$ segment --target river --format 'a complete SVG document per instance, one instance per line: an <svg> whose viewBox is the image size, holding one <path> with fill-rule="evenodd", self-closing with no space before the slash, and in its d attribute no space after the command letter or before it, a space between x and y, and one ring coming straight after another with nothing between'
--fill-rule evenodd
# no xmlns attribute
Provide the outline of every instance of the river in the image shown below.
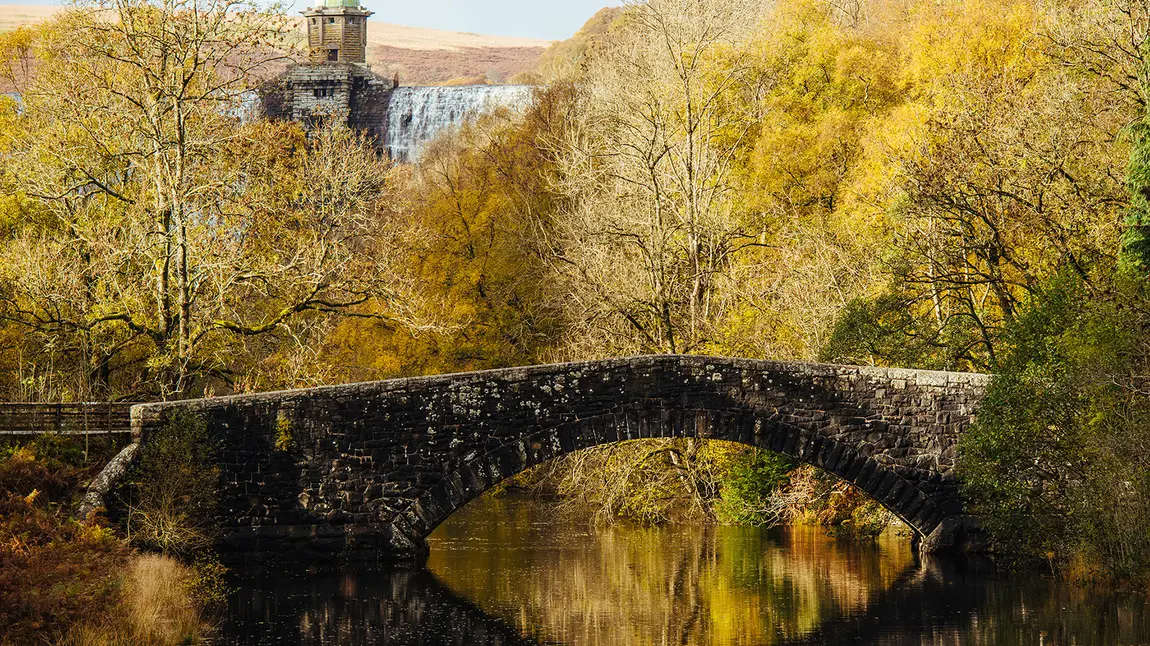
<svg viewBox="0 0 1150 646"><path fill-rule="evenodd" d="M1021 574L998 571L987 562L917 558L906 539L887 534L874 543L841 543L807 527L776 530L740 527L592 528L583 523L558 519L547 508L527 502L481 499L456 514L430 538L431 556L424 567L349 567L325 572L237 571L229 607L216 644L391 645L449 645L562 644L596 646L789 644L972 645L1093 645L1150 644L1150 604L1145 596L1122 595L1059 583L1037 573Z"/></svg>

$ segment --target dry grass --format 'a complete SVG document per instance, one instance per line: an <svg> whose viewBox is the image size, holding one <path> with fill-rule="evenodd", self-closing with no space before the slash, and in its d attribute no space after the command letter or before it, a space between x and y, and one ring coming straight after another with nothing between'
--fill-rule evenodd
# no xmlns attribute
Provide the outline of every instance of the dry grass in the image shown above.
<svg viewBox="0 0 1150 646"><path fill-rule="evenodd" d="M126 575L120 606L109 611L103 623L85 625L72 630L62 642L62 646L113 646L144 645L169 646L200 643L206 627L188 591L192 571L172 558L155 555L140 555L134 559Z"/></svg>

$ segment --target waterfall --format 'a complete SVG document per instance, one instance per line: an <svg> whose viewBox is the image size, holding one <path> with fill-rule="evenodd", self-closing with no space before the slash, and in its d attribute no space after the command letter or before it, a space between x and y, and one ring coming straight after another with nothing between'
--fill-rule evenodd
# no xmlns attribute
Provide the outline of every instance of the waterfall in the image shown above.
<svg viewBox="0 0 1150 646"><path fill-rule="evenodd" d="M418 159L422 147L441 133L460 126L467 120L483 112L500 107L519 109L527 107L532 95L532 86L515 85L503 86L480 86L449 87L401 87L391 93L387 113L387 125L384 143L390 158L398 162L410 162Z"/></svg>

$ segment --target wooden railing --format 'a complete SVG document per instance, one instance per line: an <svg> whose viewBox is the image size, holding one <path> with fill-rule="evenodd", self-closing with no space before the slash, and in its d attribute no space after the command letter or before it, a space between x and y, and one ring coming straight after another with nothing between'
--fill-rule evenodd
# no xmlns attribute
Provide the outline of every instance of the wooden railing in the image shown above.
<svg viewBox="0 0 1150 646"><path fill-rule="evenodd" d="M126 434L131 432L130 411L132 404L124 403L84 403L62 404L8 403L0 403L0 435L39 435L43 434L84 435Z"/></svg>

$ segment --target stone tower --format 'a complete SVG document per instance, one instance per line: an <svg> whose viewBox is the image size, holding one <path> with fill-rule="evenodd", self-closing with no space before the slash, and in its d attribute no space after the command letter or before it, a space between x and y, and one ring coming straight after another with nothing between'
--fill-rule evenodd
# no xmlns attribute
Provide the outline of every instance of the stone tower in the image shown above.
<svg viewBox="0 0 1150 646"><path fill-rule="evenodd" d="M316 5L302 12L307 21L308 41L311 61L315 63L334 62L365 64L367 47L367 19L374 13L361 7L359 0L318 0Z"/></svg>
<svg viewBox="0 0 1150 646"><path fill-rule="evenodd" d="M308 62L291 66L281 75L260 89L263 115L268 118L299 121L309 127L318 119L337 117L345 120L350 127L365 132L381 147L386 127L390 94L399 83L373 73L366 62L367 44L367 18L374 13L362 7L359 0L318 0L316 5L302 12L306 18L310 53Z"/></svg>

